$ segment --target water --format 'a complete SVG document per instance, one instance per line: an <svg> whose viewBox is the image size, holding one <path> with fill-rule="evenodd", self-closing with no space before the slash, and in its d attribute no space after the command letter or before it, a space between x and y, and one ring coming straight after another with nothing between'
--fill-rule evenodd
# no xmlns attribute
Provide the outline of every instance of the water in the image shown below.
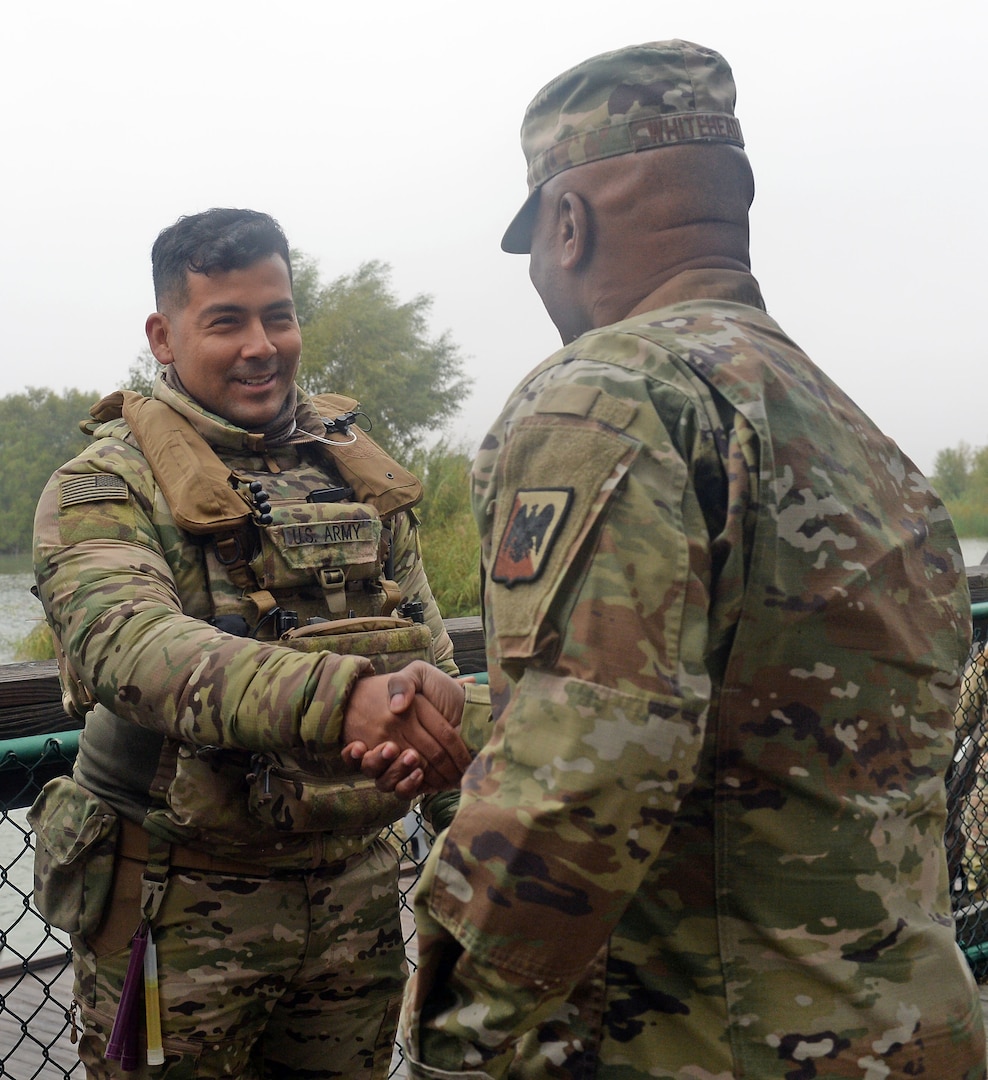
<svg viewBox="0 0 988 1080"><path fill-rule="evenodd" d="M26 819L26 808L10 810L6 817L0 815L0 868L0 930L5 932L10 949L0 948L0 966L17 960L11 949L25 955L34 950L43 939L44 931L43 923L32 908L25 908L24 895L29 894L33 886L33 854L27 849L24 837L30 831ZM15 663L18 644L43 618L41 604L29 591L34 582L29 557L0 557L0 612L4 613L0 625L0 664ZM57 951L49 942L43 949L45 953Z"/></svg>
<svg viewBox="0 0 988 1080"><path fill-rule="evenodd" d="M24 637L44 619L41 602L29 592L35 581L31 572L15 573L5 573L0 570L0 612L4 613L0 625L0 664L15 663L17 646Z"/></svg>

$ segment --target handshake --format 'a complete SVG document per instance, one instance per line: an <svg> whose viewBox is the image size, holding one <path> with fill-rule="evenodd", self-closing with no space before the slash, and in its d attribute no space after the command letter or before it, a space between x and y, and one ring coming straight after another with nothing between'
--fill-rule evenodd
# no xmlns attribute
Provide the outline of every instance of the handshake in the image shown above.
<svg viewBox="0 0 988 1080"><path fill-rule="evenodd" d="M461 776L473 758L459 732L465 701L464 684L424 661L415 661L397 672L360 678L352 689L345 712L341 735L343 761L358 766L365 776L375 780L378 789L406 799L458 787Z"/></svg>

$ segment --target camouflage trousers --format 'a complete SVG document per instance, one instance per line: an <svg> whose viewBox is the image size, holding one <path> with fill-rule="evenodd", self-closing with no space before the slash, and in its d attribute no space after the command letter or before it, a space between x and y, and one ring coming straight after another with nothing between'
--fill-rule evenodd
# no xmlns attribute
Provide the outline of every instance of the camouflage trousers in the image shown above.
<svg viewBox="0 0 988 1080"><path fill-rule="evenodd" d="M85 1026L78 1053L91 1080L161 1078L176 1080L222 1077L261 1079L346 1077L351 1080L378 1080L388 1075L406 968L398 913L397 862L393 849L380 840L344 862L299 874L264 878L172 869L164 899L150 930L157 950L160 1008L165 1064L153 1068L144 1064L143 1004L137 1003L141 1022L141 1066L127 1073L104 1055L129 961L131 937L139 923L142 862L117 857L111 900L99 931L87 941L74 939L75 992Z"/></svg>

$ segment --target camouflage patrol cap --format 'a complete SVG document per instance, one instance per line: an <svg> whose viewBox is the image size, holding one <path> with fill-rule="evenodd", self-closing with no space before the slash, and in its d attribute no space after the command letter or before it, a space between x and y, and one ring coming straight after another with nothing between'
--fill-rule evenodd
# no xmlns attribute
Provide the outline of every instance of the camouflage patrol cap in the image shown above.
<svg viewBox="0 0 988 1080"><path fill-rule="evenodd" d="M539 92L527 108L521 130L522 147L528 162L528 198L505 232L501 246L508 253L529 253L538 191L545 182L564 170L602 159L685 142L719 142L744 147L739 123L734 115L735 87L730 67L718 52L683 40L670 40L631 46L590 58L554 79Z"/></svg>

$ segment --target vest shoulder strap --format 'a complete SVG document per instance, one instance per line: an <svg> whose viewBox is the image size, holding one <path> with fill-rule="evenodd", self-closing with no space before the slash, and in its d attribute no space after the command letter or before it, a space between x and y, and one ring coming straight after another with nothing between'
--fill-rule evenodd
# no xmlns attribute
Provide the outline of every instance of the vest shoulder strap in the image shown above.
<svg viewBox="0 0 988 1080"><path fill-rule="evenodd" d="M232 473L203 438L187 420L166 404L123 389L110 395L92 407L91 413L96 420L105 421L122 415L132 432L178 525L192 534L205 535L241 528L250 518L250 508L231 483Z"/></svg>
<svg viewBox="0 0 988 1080"><path fill-rule="evenodd" d="M92 406L91 417L100 423L123 417L132 431L179 526L192 534L204 535L238 529L247 523L251 512L245 500L233 488L231 471L190 422L165 403L128 390L118 390ZM361 429L353 425L343 440L315 444L333 463L344 481L353 488L355 501L372 504L382 518L412 507L422 499L422 482L390 456ZM311 397L312 406L320 416L338 416L357 409L358 401L345 395L322 394Z"/></svg>
<svg viewBox="0 0 988 1080"><path fill-rule="evenodd" d="M353 488L356 501L371 503L382 517L413 507L421 500L423 492L421 481L397 462L361 429L354 425L350 427L347 436L340 441L331 438L330 444L319 444L331 457L343 480ZM318 394L309 400L320 416L337 416L356 409L359 405L355 399L335 394Z"/></svg>

